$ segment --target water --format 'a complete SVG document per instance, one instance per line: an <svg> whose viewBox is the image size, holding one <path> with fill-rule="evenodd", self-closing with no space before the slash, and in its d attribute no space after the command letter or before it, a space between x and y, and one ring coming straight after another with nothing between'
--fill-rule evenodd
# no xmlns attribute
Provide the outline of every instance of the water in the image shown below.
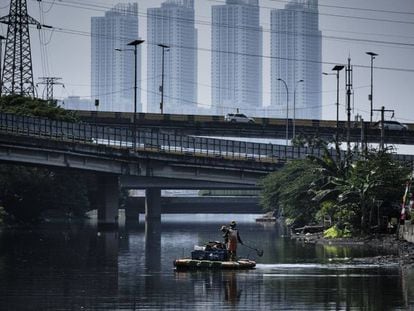
<svg viewBox="0 0 414 311"><path fill-rule="evenodd" d="M241 247L238 252L242 257L256 258L258 262L257 269L246 271L210 271L174 272L173 259L189 255L194 246L221 238L219 228L234 217L196 215L164 217L162 224L146 226L142 222L132 227L121 227L118 231L100 232L92 224L47 224L35 229L3 229L0 233L0 310L7 310L410 310L414 310L414 271L402 271L397 265L381 266L364 264L351 265L344 262L347 258L380 255L377 251L364 248L326 247L298 243L287 238L276 226L256 224L251 216L239 216L238 220L241 236L245 243L264 250L264 257L257 258L255 251Z"/></svg>

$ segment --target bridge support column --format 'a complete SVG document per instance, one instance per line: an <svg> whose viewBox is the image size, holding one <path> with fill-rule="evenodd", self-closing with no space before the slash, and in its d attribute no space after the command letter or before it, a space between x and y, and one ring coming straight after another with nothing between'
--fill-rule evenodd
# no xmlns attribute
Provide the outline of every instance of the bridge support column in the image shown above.
<svg viewBox="0 0 414 311"><path fill-rule="evenodd" d="M157 188L149 188L145 190L145 217L146 221L160 221L161 219L161 189Z"/></svg>
<svg viewBox="0 0 414 311"><path fill-rule="evenodd" d="M119 198L119 183L118 176L101 176L98 181L99 185L99 191L101 194L98 207L98 225L106 227L114 227L118 226L118 220Z"/></svg>

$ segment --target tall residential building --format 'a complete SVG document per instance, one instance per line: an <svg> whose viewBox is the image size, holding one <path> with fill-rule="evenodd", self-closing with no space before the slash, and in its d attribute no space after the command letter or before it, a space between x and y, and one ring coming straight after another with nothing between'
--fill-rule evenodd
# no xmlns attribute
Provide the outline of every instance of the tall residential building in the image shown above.
<svg viewBox="0 0 414 311"><path fill-rule="evenodd" d="M91 91L92 103L95 99L99 99L99 110L106 111L116 111L133 112L135 103L134 100L134 65L135 61L134 57L133 46L128 46L127 44L139 38L138 31L138 3L118 4L105 13L104 17L92 17L91 22ZM140 46L137 46L137 79L138 83L137 92L137 112L142 111L141 104L141 93L140 89L141 71L141 57ZM122 49L118 52L116 49Z"/></svg>
<svg viewBox="0 0 414 311"><path fill-rule="evenodd" d="M322 84L322 54L321 50L322 46L321 33L319 29L318 0L293 0L280 10L272 10L271 15L271 103L269 116L283 118L287 117L286 104L286 89L284 83L277 79L282 79L287 83L289 94L289 118L294 118L321 119L322 113Z"/></svg>
<svg viewBox="0 0 414 311"><path fill-rule="evenodd" d="M256 109L262 106L262 29L260 25L260 16L258 0L226 0L225 5L216 5L212 7L212 58L211 62L212 70L211 76L212 92L212 104L218 114L224 114L238 110L247 114L253 114Z"/></svg>
<svg viewBox="0 0 414 311"><path fill-rule="evenodd" d="M182 114L193 114L197 112L197 32L194 19L195 14L194 7L194 0L167 0L162 3L160 7L147 9L147 39L148 43L147 58L147 112L160 113L161 91L161 85L164 85L163 113ZM162 44L170 47L164 49L164 81L162 84L162 74L163 68L162 59L163 49L157 44Z"/></svg>

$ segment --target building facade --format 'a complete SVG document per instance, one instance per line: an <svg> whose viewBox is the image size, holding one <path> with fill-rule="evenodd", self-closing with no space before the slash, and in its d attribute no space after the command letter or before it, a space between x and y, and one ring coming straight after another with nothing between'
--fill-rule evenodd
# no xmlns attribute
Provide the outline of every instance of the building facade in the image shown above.
<svg viewBox="0 0 414 311"><path fill-rule="evenodd" d="M269 117L288 118L321 119L322 113L322 44L321 33L319 29L318 0L292 0L284 9L271 11L271 103L269 110ZM280 79L284 80L287 86L289 95L288 110L287 105L286 87Z"/></svg>
<svg viewBox="0 0 414 311"><path fill-rule="evenodd" d="M161 7L155 8L149 8L147 11L147 38L148 42L147 53L147 111L153 113L160 113L161 91L161 87L163 84L163 113L180 114L193 114L197 113L197 32L194 19L195 14L194 9L194 0L167 0L161 4ZM168 48L162 48L158 44L168 46ZM164 81L162 81L162 71L164 71ZM164 52L164 65L162 63Z"/></svg>
<svg viewBox="0 0 414 311"><path fill-rule="evenodd" d="M141 80L141 47L137 46L137 68L134 68L135 61L134 57L133 46L128 46L127 44L139 38L138 31L138 3L131 3L127 4L118 4L113 8L105 13L104 17L92 17L91 22L91 96L92 102L99 98L99 111L112 111L133 112L135 104L134 99L134 79L135 69L137 72L137 112L142 111L140 82Z"/></svg>
<svg viewBox="0 0 414 311"><path fill-rule="evenodd" d="M211 63L212 105L218 115L222 115L226 113L238 111L249 115L253 115L255 110L262 105L262 29L260 25L260 13L258 0L226 0L225 5L216 5L212 7L212 58Z"/></svg>

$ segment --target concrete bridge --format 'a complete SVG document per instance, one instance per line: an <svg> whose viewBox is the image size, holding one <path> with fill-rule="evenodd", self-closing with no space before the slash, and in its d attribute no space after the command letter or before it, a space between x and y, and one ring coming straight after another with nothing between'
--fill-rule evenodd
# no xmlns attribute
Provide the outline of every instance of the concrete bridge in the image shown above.
<svg viewBox="0 0 414 311"><path fill-rule="evenodd" d="M160 219L161 209L161 189L258 189L257 180L284 164L275 157L267 157L262 145L252 144L242 144L226 141L177 136L167 137L163 134L144 131L137 131L136 135L122 129L92 126L88 124L53 121L34 117L24 117L7 114L0 114L0 161L12 163L68 169L91 171L101 174L99 181L102 195L98 213L99 223L109 224L117 222L117 208L120 188L146 189L145 208L146 218Z"/></svg>
<svg viewBox="0 0 414 311"><path fill-rule="evenodd" d="M286 139L286 119L266 118L254 118L255 123L236 123L226 122L223 116L158 114L154 113L137 113L136 120L139 127L148 129L161 130L165 133L185 135L242 137L261 138ZM296 133L312 137L316 136L329 141L333 140L337 133L340 141L346 142L347 130L348 125L346 121L338 121L338 129L336 120L289 119L288 122L290 137L292 137L294 127ZM134 114L126 112L84 111L73 111L83 120L90 123L123 127L129 127L133 126ZM381 140L381 132L378 127L368 122L361 123L361 122L352 121L350 125L350 141L360 143L362 140L368 143L379 143ZM385 130L384 141L385 144L414 144L414 124L407 124L408 130L401 131L395 130Z"/></svg>
<svg viewBox="0 0 414 311"><path fill-rule="evenodd" d="M135 131L127 128L120 128L90 124L65 122L33 117L25 117L8 114L0 114L0 161L12 163L91 171L101 174L99 181L102 194L98 216L99 222L103 224L113 224L117 222L119 188L134 189L146 189L145 206L146 219L159 219L161 214L161 189L258 189L257 183L260 178L284 165L285 160L303 158L310 154L321 156L323 151L318 149L300 148L270 144L265 144L190 136L174 135L139 128ZM331 150L333 156L336 152Z"/></svg>

